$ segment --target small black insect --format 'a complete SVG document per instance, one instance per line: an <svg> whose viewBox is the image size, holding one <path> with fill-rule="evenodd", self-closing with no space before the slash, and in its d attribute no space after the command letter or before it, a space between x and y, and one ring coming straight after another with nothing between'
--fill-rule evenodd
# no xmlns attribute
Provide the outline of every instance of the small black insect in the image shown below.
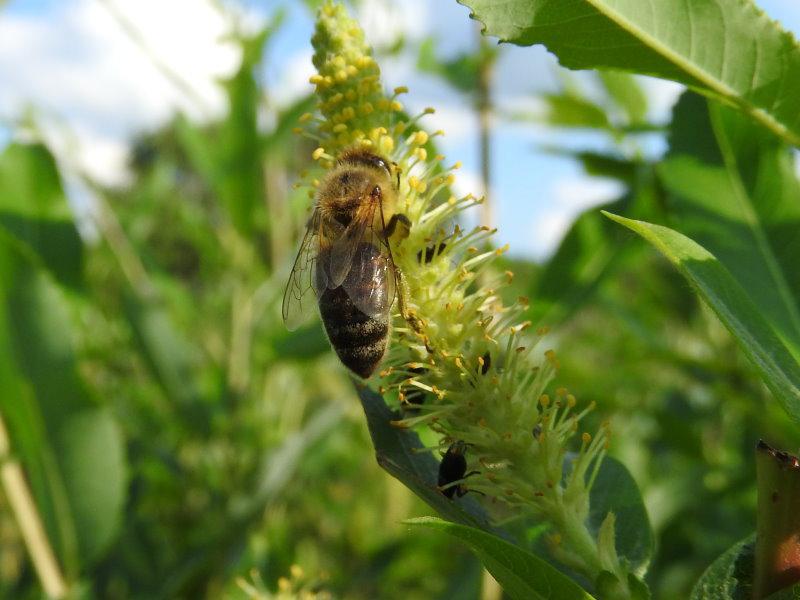
<svg viewBox="0 0 800 600"><path fill-rule="evenodd" d="M418 251L417 256L418 262L428 264L437 256L443 253L447 246L446 242L441 242L438 244L432 244L426 247L423 257L423 250Z"/></svg>
<svg viewBox="0 0 800 600"><path fill-rule="evenodd" d="M487 351L482 357L482 362L480 365L480 373L485 376L491 367L491 354Z"/></svg>
<svg viewBox="0 0 800 600"><path fill-rule="evenodd" d="M466 474L467 464L465 456L466 450L466 443L459 440L450 445L443 457L439 467L438 478L438 485L442 493L447 497L451 499L456 495L460 497L466 494L469 490L462 484L454 485L441 490L442 487L470 476L479 472L477 470Z"/></svg>

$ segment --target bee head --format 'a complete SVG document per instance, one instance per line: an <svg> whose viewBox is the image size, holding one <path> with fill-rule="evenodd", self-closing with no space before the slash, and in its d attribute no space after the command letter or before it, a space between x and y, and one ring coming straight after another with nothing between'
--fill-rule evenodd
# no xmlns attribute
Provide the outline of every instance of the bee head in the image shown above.
<svg viewBox="0 0 800 600"><path fill-rule="evenodd" d="M395 174L397 181L397 185L399 188L399 177L400 173L397 165L374 153L364 148L352 148L342 153L337 162L338 165L346 165L346 164L367 166L383 172L391 179Z"/></svg>

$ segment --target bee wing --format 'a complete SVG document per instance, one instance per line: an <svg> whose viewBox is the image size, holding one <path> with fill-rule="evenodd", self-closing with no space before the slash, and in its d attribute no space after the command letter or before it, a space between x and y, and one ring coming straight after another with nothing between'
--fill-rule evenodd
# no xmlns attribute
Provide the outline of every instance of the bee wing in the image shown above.
<svg viewBox="0 0 800 600"><path fill-rule="evenodd" d="M368 227L371 227L371 220L375 208L366 207L357 211L353 219L344 231L336 238L331 247L327 266L328 280L328 287L333 289L342 285L351 270L353 261L360 244L366 233Z"/></svg>
<svg viewBox="0 0 800 600"><path fill-rule="evenodd" d="M327 288L327 276L323 267L319 264L320 238L320 216L316 210L312 216L299 250L286 287L282 304L282 317L288 330L295 330L315 312L315 306L320 295Z"/></svg>
<svg viewBox="0 0 800 600"><path fill-rule="evenodd" d="M349 268L341 284L353 303L359 310L371 317L376 317L387 314L394 299L396 286L395 278L396 274L389 246L382 225L379 231L374 225L375 209L381 210L379 202L368 206L348 228L349 237L341 239L342 248L334 248L334 254L338 249L340 256L332 255L332 263L341 268L342 263L337 261L347 257Z"/></svg>

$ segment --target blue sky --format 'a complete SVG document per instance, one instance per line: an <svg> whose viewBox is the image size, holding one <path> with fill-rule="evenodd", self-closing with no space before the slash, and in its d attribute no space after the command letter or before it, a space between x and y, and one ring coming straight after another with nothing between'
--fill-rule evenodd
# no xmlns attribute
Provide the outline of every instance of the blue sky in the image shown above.
<svg viewBox="0 0 800 600"><path fill-rule="evenodd" d="M125 181L126 140L137 130L156 127L179 109L198 119L211 119L225 110L224 100L214 81L234 69L239 55L221 38L229 24L204 0L109 0L139 28L158 58L189 80L201 102L182 96L122 33L99 0L11 0L0 15L0 119L17 119L27 106L38 107L48 139L65 160L109 183ZM575 214L600 201L613 199L620 189L611 182L585 177L574 162L537 151L537 145L552 143L553 135L539 127L494 121L492 193L501 242L509 242L514 253L542 258L552 250ZM475 119L465 99L436 78L416 73L413 55L404 54L381 63L386 86L406 85L411 89L404 102L412 110L434 105L438 112L428 120L429 128L447 131L440 145L450 161L461 160L464 166L459 179L460 190L480 193ZM362 1L358 13L369 39L377 46L389 44L400 31L413 41L435 34L441 53L447 57L475 46L477 25L468 18L469 10L452 0ZM284 103L308 89L312 16L298 0L248 0L241 5L243 21L253 26L281 7L287 12L284 25L269 47L263 76L272 99ZM545 49L504 46L494 79L494 95L501 109L515 110L536 108L536 94L556 88L558 66ZM794 33L800 32L800 2L789 0L761 0L757 3ZM646 85L653 104L652 118L665 120L680 86L651 80ZM568 142L577 146L596 146L604 141L588 135L571 135ZM10 128L0 125L0 145L10 136ZM645 146L649 152L658 152L661 144L652 141ZM192 27L186 27L186 14L192 14Z"/></svg>

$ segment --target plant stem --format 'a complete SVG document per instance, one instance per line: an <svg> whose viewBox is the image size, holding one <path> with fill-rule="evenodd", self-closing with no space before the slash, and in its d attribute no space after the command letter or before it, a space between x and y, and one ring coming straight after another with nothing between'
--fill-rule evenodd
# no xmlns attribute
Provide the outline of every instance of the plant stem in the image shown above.
<svg viewBox="0 0 800 600"><path fill-rule="evenodd" d="M490 196L491 176L490 136L492 107L491 92L491 78L494 59L494 55L487 48L487 42L483 35L479 33L479 53L481 59L478 71L478 84L476 92L476 104L479 120L479 142L482 183L484 188L484 197L481 209L481 224L491 229L494 225L494 214L492 200Z"/></svg>
<svg viewBox="0 0 800 600"><path fill-rule="evenodd" d="M759 600L800 581L800 512L797 508L800 504L800 461L797 457L770 447L760 440L756 449L757 487L758 491L757 520L753 598Z"/></svg>
<svg viewBox="0 0 800 600"><path fill-rule="evenodd" d="M46 595L56 600L66 597L68 588L48 539L36 506L19 462L12 457L7 430L0 414L0 479L34 567Z"/></svg>

